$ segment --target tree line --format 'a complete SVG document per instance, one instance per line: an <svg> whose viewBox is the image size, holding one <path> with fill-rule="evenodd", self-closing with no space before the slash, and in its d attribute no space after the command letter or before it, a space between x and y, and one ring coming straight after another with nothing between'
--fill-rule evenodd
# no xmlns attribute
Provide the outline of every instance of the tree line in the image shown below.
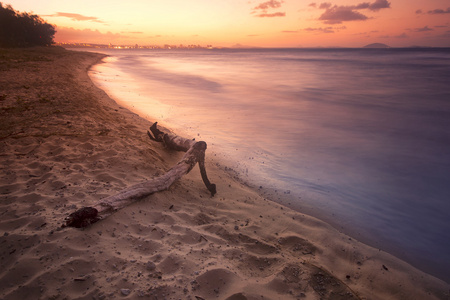
<svg viewBox="0 0 450 300"><path fill-rule="evenodd" d="M0 1L0 47L18 47L41 46L48 46L54 43L53 41L56 30L54 26L45 22L41 17L28 13L15 11L10 5L4 6Z"/></svg>

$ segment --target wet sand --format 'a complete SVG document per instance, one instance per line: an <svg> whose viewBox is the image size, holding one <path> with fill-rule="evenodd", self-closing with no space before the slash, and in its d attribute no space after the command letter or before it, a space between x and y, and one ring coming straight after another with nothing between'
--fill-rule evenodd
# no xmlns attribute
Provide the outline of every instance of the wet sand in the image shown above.
<svg viewBox="0 0 450 300"><path fill-rule="evenodd" d="M218 194L212 198L204 186L197 168L165 191L147 197L84 229L61 228L65 218L77 209L94 203L127 187L162 174L179 161L183 153L170 151L147 138L146 131L152 123L120 106L92 83L87 74L88 68L103 58L101 54L67 51L60 48L34 48L28 49L0 50L0 160L0 299L303 299L448 299L449 285L416 269L391 255L365 245L339 232L324 222L275 203L242 184L219 166L208 163L208 150L206 156L208 176L217 186Z"/></svg>

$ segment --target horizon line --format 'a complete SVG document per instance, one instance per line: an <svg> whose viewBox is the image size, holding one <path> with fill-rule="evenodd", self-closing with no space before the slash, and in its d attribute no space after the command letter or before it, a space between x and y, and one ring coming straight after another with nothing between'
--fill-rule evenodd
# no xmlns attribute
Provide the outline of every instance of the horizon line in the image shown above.
<svg viewBox="0 0 450 300"><path fill-rule="evenodd" d="M401 49L422 48L426 48L430 49L434 48L445 49L450 47L444 46L425 46L415 45L399 47L395 47L380 43L373 43L358 47L336 46L313 46L307 47L303 46L285 47L271 47L257 46L241 45L237 44L232 46L216 46L208 45L204 46L197 44L190 44L186 45L180 44L149 45L127 44L116 45L96 43L74 42L57 42L53 45L60 46L72 46L82 48L95 48L118 49L124 50L143 49L163 49L167 50L186 49L194 50L195 49L240 49ZM381 46L374 46L379 45Z"/></svg>

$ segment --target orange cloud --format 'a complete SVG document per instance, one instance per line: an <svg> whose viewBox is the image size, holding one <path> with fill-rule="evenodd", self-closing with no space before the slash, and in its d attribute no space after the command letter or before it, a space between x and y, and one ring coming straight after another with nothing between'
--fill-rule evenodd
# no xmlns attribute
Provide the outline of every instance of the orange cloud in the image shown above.
<svg viewBox="0 0 450 300"><path fill-rule="evenodd" d="M286 13L284 12L280 12L268 13L268 9L280 8L284 2L284 1L271 0L262 3L257 6L253 8L252 14L256 13L258 11L262 12L254 16L256 17L285 17Z"/></svg>
<svg viewBox="0 0 450 300"><path fill-rule="evenodd" d="M274 13L263 13L255 16L258 17L284 17L286 14L283 12L278 12Z"/></svg>
<svg viewBox="0 0 450 300"><path fill-rule="evenodd" d="M270 0L271 1L264 2L254 8L256 10L260 9L265 10L269 9L270 8L278 8L282 6L283 1Z"/></svg>
<svg viewBox="0 0 450 300"><path fill-rule="evenodd" d="M67 27L58 27L57 32L55 36L56 41L61 42L84 42L99 43L103 43L113 41L120 38L126 38L126 36L119 34L115 34L110 32L102 33L98 30L84 29L85 30L71 28Z"/></svg>
<svg viewBox="0 0 450 300"><path fill-rule="evenodd" d="M94 22L101 23L105 24L105 22L96 17L92 17L84 16L80 14L71 13L57 12L56 14L50 15L46 15L46 17L64 17L69 18L74 21L89 21Z"/></svg>

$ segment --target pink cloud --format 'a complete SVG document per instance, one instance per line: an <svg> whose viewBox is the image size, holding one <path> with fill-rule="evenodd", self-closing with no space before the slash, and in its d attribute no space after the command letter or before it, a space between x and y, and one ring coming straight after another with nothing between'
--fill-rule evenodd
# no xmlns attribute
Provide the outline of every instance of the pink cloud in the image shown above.
<svg viewBox="0 0 450 300"><path fill-rule="evenodd" d="M386 0L377 0L373 3L369 4L369 5L368 9L373 11L377 11L381 9L388 8L390 8L390 2L389 2Z"/></svg>
<svg viewBox="0 0 450 300"><path fill-rule="evenodd" d="M346 28L346 26L333 27L329 26L328 27L324 27L314 28L311 27L305 28L303 30L308 32L317 33L333 33L338 32L341 30L345 30Z"/></svg>
<svg viewBox="0 0 450 300"><path fill-rule="evenodd" d="M352 21L363 21L369 18L358 10L363 10L378 11L385 8L390 8L390 3L386 0L375 0L373 3L365 2L360 3L356 5L350 6L339 6L326 2L320 4L319 9L325 9L325 12L318 18L326 24L339 24L343 22Z"/></svg>
<svg viewBox="0 0 450 300"><path fill-rule="evenodd" d="M319 20L324 21L324 23L329 24L340 24L345 21L365 20L369 18L358 12L347 7L339 7L335 6L335 7L327 9L319 18Z"/></svg>
<svg viewBox="0 0 450 300"><path fill-rule="evenodd" d="M450 12L450 8L449 6L446 10L442 9L437 9L430 11L428 11L428 14L449 14Z"/></svg>
<svg viewBox="0 0 450 300"><path fill-rule="evenodd" d="M318 28L314 28L308 27L310 28L306 28L302 30L309 32L327 33L333 33L335 32L332 27L328 27L322 28L323 27Z"/></svg>

